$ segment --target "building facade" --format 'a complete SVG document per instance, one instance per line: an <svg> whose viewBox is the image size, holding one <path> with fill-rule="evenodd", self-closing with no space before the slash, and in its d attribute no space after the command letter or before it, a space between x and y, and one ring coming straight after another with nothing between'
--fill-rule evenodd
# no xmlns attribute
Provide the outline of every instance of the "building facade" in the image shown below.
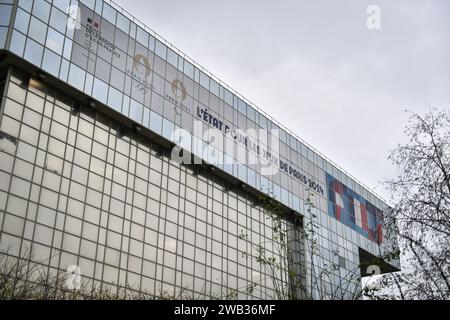
<svg viewBox="0 0 450 320"><path fill-rule="evenodd" d="M396 240L382 221L388 207L380 198L222 82L113 3L97 0L0 0L0 76L2 96L0 114L0 249L3 255L25 259L57 274L77 265L85 283L117 289L126 287L155 294L174 294L187 291L200 298L225 298L233 296L243 299L281 298L280 292L294 292L300 298L353 298L360 288L359 277L371 270L390 272L400 269L399 260L379 261L375 259L396 248ZM281 249L277 222L260 199L269 199L283 214L281 228L288 236L288 250ZM273 256L279 268L260 261ZM293 268L298 276L293 287L289 268Z"/></svg>

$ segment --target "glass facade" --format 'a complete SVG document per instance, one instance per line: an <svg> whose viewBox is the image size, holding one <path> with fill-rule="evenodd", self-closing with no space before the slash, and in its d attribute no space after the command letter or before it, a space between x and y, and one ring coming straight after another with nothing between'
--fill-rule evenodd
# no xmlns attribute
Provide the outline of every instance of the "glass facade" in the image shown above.
<svg viewBox="0 0 450 320"><path fill-rule="evenodd" d="M267 243L269 252L274 254L272 230L261 208L255 207L245 191L229 190L226 181L213 174L202 175L170 159L170 151L158 152L152 141L137 134L120 134L116 115L122 115L141 128L173 142L177 141L173 131L181 129L191 134L183 147L248 186L271 197L303 217L306 225L313 222L318 225L317 240L321 252L319 261L305 249L301 256L305 285L326 265L339 264L326 281L330 287L359 266L359 247L377 256L396 243L381 230L384 202L245 99L119 8L100 0L0 1L0 42L7 52L23 60L84 96L109 108L107 113L83 106L81 112L74 112L75 97L64 96L58 86L50 86L13 68L6 79L1 117L1 190L0 197L2 229L0 244L4 250L6 243L14 243L15 253L20 255L26 245L37 249L37 256L49 259L48 267L63 270L69 265L79 265L87 279L123 286L126 282L136 284L138 289L175 292L183 287L205 296L220 296L231 290L238 290L243 298L273 298L274 287L266 281L270 275L255 261L254 244ZM256 277L261 283L258 291L250 294L243 291ZM207 129L220 134L221 144L210 145ZM243 259L239 253L242 247L253 259ZM246 245L239 237L241 231L250 236ZM263 174L267 163L275 170L273 174ZM254 164L247 161L251 157L259 159ZM276 137L276 147L270 142ZM390 264L399 268L397 261ZM200 134L194 129L200 125Z"/></svg>
<svg viewBox="0 0 450 320"><path fill-rule="evenodd" d="M159 149L146 139L134 135L118 138L117 123L84 107L77 113L72 112L73 101L33 79L23 87L27 79L16 73L7 87L0 127L3 136L0 142L0 201L1 251L16 256L27 256L32 249L31 262L46 264L49 271L65 271L71 265L79 265L84 279L91 283L122 287L128 284L134 289L157 294L193 291L196 297L225 297L233 292L239 292L239 299L275 297L269 272L257 260L258 253L252 243L263 243L269 257L278 255L273 246L273 226L262 210L254 205L254 200L235 190L228 190L226 182L207 174L201 174L171 161L166 152L159 154ZM254 281L259 285L250 295L245 289ZM281 272L276 276L286 282L286 274ZM243 233L249 236L245 239L238 236Z"/></svg>

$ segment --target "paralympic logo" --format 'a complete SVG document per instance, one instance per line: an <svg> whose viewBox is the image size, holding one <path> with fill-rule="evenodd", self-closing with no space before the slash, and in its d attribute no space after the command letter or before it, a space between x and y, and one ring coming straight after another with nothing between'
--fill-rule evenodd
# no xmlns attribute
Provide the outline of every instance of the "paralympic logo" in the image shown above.
<svg viewBox="0 0 450 320"><path fill-rule="evenodd" d="M166 98L170 100L175 106L174 107L175 114L178 116L182 116L182 110L192 113L192 109L183 103L186 100L187 96L187 91L186 87L182 81L178 79L174 79L171 83L171 90L173 97L169 95L166 92Z"/></svg>

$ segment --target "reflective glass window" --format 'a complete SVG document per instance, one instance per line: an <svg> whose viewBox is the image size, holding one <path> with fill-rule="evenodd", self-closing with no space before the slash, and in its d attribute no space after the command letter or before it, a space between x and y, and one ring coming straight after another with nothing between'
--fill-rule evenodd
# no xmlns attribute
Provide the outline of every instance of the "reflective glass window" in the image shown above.
<svg viewBox="0 0 450 320"><path fill-rule="evenodd" d="M226 89L224 89L224 101L231 106L233 105L233 94L229 91Z"/></svg>
<svg viewBox="0 0 450 320"><path fill-rule="evenodd" d="M94 10L95 5L95 1L97 0L82 0L81 2L86 5L86 6L92 10Z"/></svg>
<svg viewBox="0 0 450 320"><path fill-rule="evenodd" d="M100 79L105 82L109 82L111 65L109 64L102 59L97 59L97 61L95 75L97 77Z"/></svg>
<svg viewBox="0 0 450 320"><path fill-rule="evenodd" d="M114 43L118 48L125 52L127 51L128 45L128 35L120 30L116 30L115 36ZM114 62L116 66L116 62L117 58L116 55L114 60L113 58L113 62ZM122 60L125 60L126 57L124 56L123 55Z"/></svg>
<svg viewBox="0 0 450 320"><path fill-rule="evenodd" d="M205 74L202 72L200 72L200 82L201 86L202 86L208 90L209 90L209 77Z"/></svg>
<svg viewBox="0 0 450 320"><path fill-rule="evenodd" d="M243 114L244 115L246 115L246 111L247 107L245 102L240 99L238 99L238 108L239 112Z"/></svg>
<svg viewBox="0 0 450 320"><path fill-rule="evenodd" d="M148 45L149 35L147 32L139 27L137 27L137 31L136 40L138 41L145 46L147 46Z"/></svg>
<svg viewBox="0 0 450 320"><path fill-rule="evenodd" d="M150 121L149 128L156 133L157 133L161 134L162 128L162 117L158 114L152 111L150 113Z"/></svg>
<svg viewBox="0 0 450 320"><path fill-rule="evenodd" d="M61 10L61 11L66 12L67 12L70 4L70 0L53 0L53 6L55 6Z"/></svg>
<svg viewBox="0 0 450 320"><path fill-rule="evenodd" d="M47 37L46 46L60 55L62 55L63 46L64 42L64 37L63 35L52 28L49 28Z"/></svg>
<svg viewBox="0 0 450 320"><path fill-rule="evenodd" d="M52 8L52 12L50 18L50 25L57 30L63 34L65 33L66 26L67 24L67 20L68 18L66 14L59 10L55 8Z"/></svg>
<svg viewBox="0 0 450 320"><path fill-rule="evenodd" d="M122 108L122 114L126 115L127 117L129 112L130 98L126 95L124 95L123 99Z"/></svg>
<svg viewBox="0 0 450 320"><path fill-rule="evenodd" d="M187 61L185 61L184 66L184 73L189 77L192 79L194 78L194 66L190 63Z"/></svg>
<svg viewBox="0 0 450 320"><path fill-rule="evenodd" d="M7 26L9 26L11 15L12 10L12 6L10 5L6 5L0 4L0 25Z"/></svg>
<svg viewBox="0 0 450 320"><path fill-rule="evenodd" d="M112 66L111 71L110 84L116 88L120 90L123 90L125 78L125 74L117 69L113 67Z"/></svg>
<svg viewBox="0 0 450 320"><path fill-rule="evenodd" d="M84 92L88 94L91 94L92 89L93 85L93 76L89 73L87 73L86 76L86 78Z"/></svg>
<svg viewBox="0 0 450 320"><path fill-rule="evenodd" d="M42 44L45 44L45 40L47 31L47 25L43 23L37 19L33 17L31 19L31 28L30 26L28 35L32 38L38 42Z"/></svg>
<svg viewBox="0 0 450 320"><path fill-rule="evenodd" d="M0 48L4 48L6 43L7 34L8 32L8 28L6 27L0 27Z"/></svg>
<svg viewBox="0 0 450 320"><path fill-rule="evenodd" d="M72 85L81 91L83 91L86 72L77 66L73 64L71 64L68 81Z"/></svg>
<svg viewBox="0 0 450 320"><path fill-rule="evenodd" d="M67 60L63 59L62 62L60 71L60 75L59 78L64 81L68 81L67 80L69 69L70 64L69 63Z"/></svg>
<svg viewBox="0 0 450 320"><path fill-rule="evenodd" d="M28 31L28 27L30 19L30 15L22 9L18 8L15 21L14 27L22 32L26 34Z"/></svg>
<svg viewBox="0 0 450 320"><path fill-rule="evenodd" d="M30 39L28 39L25 51L24 58L26 59L37 66L40 66L43 54L43 50L44 50L43 46Z"/></svg>
<svg viewBox="0 0 450 320"><path fill-rule="evenodd" d="M167 139L171 140L173 135L174 129L174 124L168 120L167 119L163 119L163 128L162 135Z"/></svg>
<svg viewBox="0 0 450 320"><path fill-rule="evenodd" d="M96 78L94 79L94 83L92 95L101 102L106 104L107 99L108 95L108 85L104 82Z"/></svg>
<svg viewBox="0 0 450 320"><path fill-rule="evenodd" d="M130 118L134 120L139 123L142 123L143 117L143 109L142 105L135 101L136 100L131 99L130 110Z"/></svg>
<svg viewBox="0 0 450 320"><path fill-rule="evenodd" d="M165 60L166 59L166 55L167 47L162 43L160 41L156 40L155 51L156 54L160 57Z"/></svg>
<svg viewBox="0 0 450 320"><path fill-rule="evenodd" d="M63 54L64 58L69 59L71 59L72 48L73 42L68 38L66 38L64 42L64 49Z"/></svg>
<svg viewBox="0 0 450 320"><path fill-rule="evenodd" d="M103 4L103 17L109 21L110 23L115 24L116 22L116 10L109 5L105 2Z"/></svg>
<svg viewBox="0 0 450 320"><path fill-rule="evenodd" d="M112 87L110 87L108 101L108 105L114 109L119 112L121 112L122 100L123 95L122 94L121 92Z"/></svg>
<svg viewBox="0 0 450 320"><path fill-rule="evenodd" d="M253 107L248 106L247 109L247 113L248 119L249 117L252 121L256 121L256 113L255 109L251 108Z"/></svg>
<svg viewBox="0 0 450 320"><path fill-rule="evenodd" d="M117 14L117 27L127 34L128 34L129 30L129 28L130 22L128 18L127 18L119 12Z"/></svg>
<svg viewBox="0 0 450 320"><path fill-rule="evenodd" d="M174 51L169 48L167 52L167 61L172 65L176 67L177 67L178 60L178 56Z"/></svg>
<svg viewBox="0 0 450 320"><path fill-rule="evenodd" d="M19 0L19 6L28 12L31 12L32 7L33 3L33 1L29 0Z"/></svg>
<svg viewBox="0 0 450 320"><path fill-rule="evenodd" d="M210 90L214 95L219 96L219 84L215 81L212 79L210 79Z"/></svg>
<svg viewBox="0 0 450 320"><path fill-rule="evenodd" d="M44 1L34 1L34 4L32 13L33 15L46 23L48 23L48 20L50 12L50 5L48 2Z"/></svg>

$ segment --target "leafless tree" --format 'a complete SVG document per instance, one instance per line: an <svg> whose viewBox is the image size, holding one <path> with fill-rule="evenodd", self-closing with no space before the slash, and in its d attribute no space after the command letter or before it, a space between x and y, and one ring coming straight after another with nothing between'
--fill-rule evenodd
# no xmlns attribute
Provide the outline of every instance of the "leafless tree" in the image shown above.
<svg viewBox="0 0 450 320"><path fill-rule="evenodd" d="M389 157L398 169L398 175L386 183L393 196L393 206L387 222L391 228L398 236L403 258L402 264L403 268L402 272L383 276L377 285L381 288L379 298L402 299L450 299L450 120L449 111L432 108L424 116L413 113L406 127L405 132L409 140L406 144L400 145L392 151Z"/></svg>

